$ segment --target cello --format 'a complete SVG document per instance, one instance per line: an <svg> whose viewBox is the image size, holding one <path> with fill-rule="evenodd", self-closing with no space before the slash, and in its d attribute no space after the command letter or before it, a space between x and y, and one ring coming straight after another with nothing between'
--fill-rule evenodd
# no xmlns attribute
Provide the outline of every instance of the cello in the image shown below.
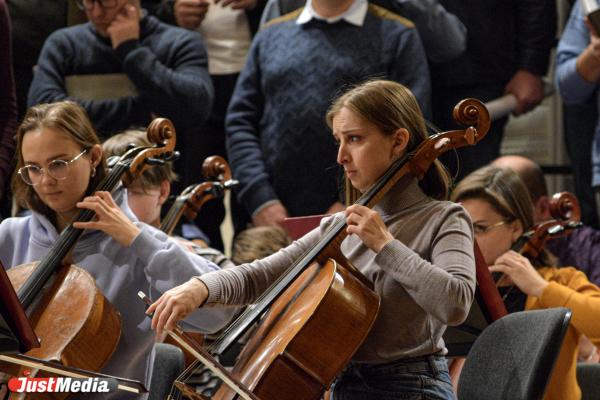
<svg viewBox="0 0 600 400"><path fill-rule="evenodd" d="M202 171L205 182L195 185L188 186L176 199L163 220L160 225L160 230L169 235L171 235L183 215L190 220L194 220L203 205L210 200L215 199L222 198L225 192L239 183L232 179L231 170L225 159L219 156L210 156L205 159L202 166ZM218 255L223 259L226 259L221 253L213 249L203 248L194 242L190 242L184 239L178 238L185 247L191 247L191 250L197 254L204 257ZM186 367L192 364L195 359L185 348L182 348L184 354ZM187 332L197 343L202 343L205 336L199 333ZM177 342L174 342L170 336L163 338L158 338L157 341L161 341L178 346ZM214 261L218 266L219 262Z"/></svg>
<svg viewBox="0 0 600 400"><path fill-rule="evenodd" d="M522 235L514 244L513 249L514 250L529 258L532 262L537 260L543 248L547 241L560 237L567 236L576 229L582 226L580 206L576 197L571 192L560 192L554 194L550 200L549 205L549 210L553 219L536 224L532 229Z"/></svg>
<svg viewBox="0 0 600 400"><path fill-rule="evenodd" d="M93 277L86 271L65 261L69 253L84 230L73 228L73 222L81 222L90 221L95 215L93 211L85 209L79 212L72 222L63 230L50 250L40 262L27 264L11 268L7 272L12 284L17 290L19 300L27 312L36 334L40 339L42 345L27 352L27 356L48 361L59 362L65 366L94 371L100 370L107 362L116 348L120 335L120 317L118 312L97 288ZM150 164L163 161L171 156L175 143L175 131L171 122L165 119L155 119L148 128L148 138L157 145L151 148L141 147L132 149L119 159L110 172L94 190L99 191L112 191L119 183L123 175L127 173L131 175L139 173ZM51 398L63 398L68 394L62 393L53 393Z"/></svg>
<svg viewBox="0 0 600 400"><path fill-rule="evenodd" d="M232 372L234 378L251 391L252 396L245 396L222 385L214 399L229 399L239 395L245 398L276 399L318 399L348 362L366 337L377 315L380 297L372 290L371 283L341 254L340 245L346 236L346 219L337 219L322 235L321 239L283 273L269 289L233 323L224 332L206 351L210 354L219 354L244 333L252 323L266 313L257 331L243 350ZM437 134L425 140L414 152L408 153L395 162L356 203L370 208L378 203L391 188L403 186L414 177L421 179L438 156L450 149L475 143L483 137L489 128L489 115L482 103L474 99L467 99L459 103L454 110L455 120L469 128ZM185 373L178 383L184 385Z"/></svg>
<svg viewBox="0 0 600 400"><path fill-rule="evenodd" d="M191 220L195 219L201 207L207 202L213 199L222 198L225 192L239 183L232 179L231 170L225 159L219 156L210 156L205 159L202 166L203 175L206 181L200 184L188 186L176 199L163 220L159 229L170 236L183 215L187 218Z"/></svg>
<svg viewBox="0 0 600 400"><path fill-rule="evenodd" d="M568 235L578 228L582 226L580 219L581 213L578 201L572 193L568 192L561 192L553 195L550 201L549 208L552 219L538 223L529 230L521 235L515 242L512 247L513 250L528 258L534 265L540 265L540 258L543 253L544 246L550 240ZM518 302L524 302L525 295L519 290L515 290L515 284L509 284L503 291L502 300L506 302L509 309L508 298L519 299ZM496 283L496 287L500 288L504 282L505 275L496 273L494 277ZM512 300L513 303L518 300Z"/></svg>

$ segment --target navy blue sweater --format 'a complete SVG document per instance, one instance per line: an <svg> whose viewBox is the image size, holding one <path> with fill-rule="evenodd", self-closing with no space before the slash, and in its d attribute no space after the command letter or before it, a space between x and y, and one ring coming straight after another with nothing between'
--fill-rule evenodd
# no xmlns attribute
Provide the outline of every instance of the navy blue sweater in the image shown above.
<svg viewBox="0 0 600 400"><path fill-rule="evenodd" d="M429 110L430 86L427 62L421 42L416 31L409 22L379 7L370 5L363 27L358 27L343 21L332 24L314 20L299 26L295 21L298 11L273 21L257 34L251 48L245 68L241 73L226 117L227 149L234 176L240 181L239 199L250 214L269 200L279 199L292 216L324 213L339 197L340 175L336 161L337 148L325 120L325 113L338 91L345 85L359 82L369 77L388 78L402 83L411 89L425 110Z"/></svg>
<svg viewBox="0 0 600 400"><path fill-rule="evenodd" d="M182 181L187 184L198 180L201 175L201 165L203 158L210 149L204 149L204 139L200 135L200 127L209 114L214 94L207 68L207 56L199 33L179 28L160 22L151 15L140 20L140 39L127 41L114 50L109 39L99 35L91 23L61 29L53 33L46 41L39 58L38 65L28 96L29 105L68 99L65 87L65 77L72 75L115 73L125 73L136 87L139 95L105 100L88 100L74 99L86 109L92 122L101 135L109 135L132 126L146 126L151 119L151 112L156 116L169 118L174 123L177 133L178 149L182 149L182 159L176 169L183 175ZM202 148L203 154L196 154Z"/></svg>
<svg viewBox="0 0 600 400"><path fill-rule="evenodd" d="M136 124L144 125L150 120L150 111L159 116L171 118L176 127L202 123L206 118L212 105L213 91L207 68L207 56L199 34L162 23L150 16L140 20L140 41L127 41L113 51L110 39L98 35L91 22L58 30L47 39L41 52L36 73L29 92L28 101L29 106L44 102L52 102L67 99L64 77L71 75L114 73L124 72L137 88L140 97L127 97L107 100L79 101L85 108L99 132L110 134Z"/></svg>

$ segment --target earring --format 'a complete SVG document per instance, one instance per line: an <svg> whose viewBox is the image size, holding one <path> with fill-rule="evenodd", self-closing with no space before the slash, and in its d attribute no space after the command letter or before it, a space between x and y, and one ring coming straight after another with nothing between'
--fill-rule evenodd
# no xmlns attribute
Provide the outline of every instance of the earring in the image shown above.
<svg viewBox="0 0 600 400"><path fill-rule="evenodd" d="M96 167L93 167L93 168L91 172L91 177L93 178L95 176L96 172Z"/></svg>

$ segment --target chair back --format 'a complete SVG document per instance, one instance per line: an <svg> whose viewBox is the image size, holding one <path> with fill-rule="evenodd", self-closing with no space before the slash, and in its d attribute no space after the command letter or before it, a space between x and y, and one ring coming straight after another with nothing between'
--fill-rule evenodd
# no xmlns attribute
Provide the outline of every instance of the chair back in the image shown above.
<svg viewBox="0 0 600 400"><path fill-rule="evenodd" d="M600 400L600 363L577 363L577 380L581 390L582 394L581 400Z"/></svg>
<svg viewBox="0 0 600 400"><path fill-rule="evenodd" d="M527 311L510 314L494 322L477 338L470 351L461 374L458 386L458 399L483 399L487 400L514 399L542 399L545 389L561 347L571 316L571 310L564 308L550 308L550 309Z"/></svg>

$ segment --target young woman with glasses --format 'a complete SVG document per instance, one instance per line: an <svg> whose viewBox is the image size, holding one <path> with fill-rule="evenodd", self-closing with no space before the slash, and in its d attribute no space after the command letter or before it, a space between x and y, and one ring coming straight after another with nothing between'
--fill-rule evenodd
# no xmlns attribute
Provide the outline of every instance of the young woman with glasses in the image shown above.
<svg viewBox="0 0 600 400"><path fill-rule="evenodd" d="M7 268L42 259L52 247L59 234L80 210L89 209L95 212L96 218L89 222L72 224L77 228L86 229L70 252L69 261L86 270L95 278L97 286L120 313L122 318L122 331L119 345L103 372L150 383L150 356L155 334L150 330L150 321L144 318L144 304L136 297L139 290L149 291L156 299L162 292L195 276L218 269L216 265L187 251L166 235L154 228L138 221L127 205L126 190L117 188L113 197L109 192L94 192L94 188L107 175L105 158L98 139L83 109L74 102L65 101L51 104L42 104L29 109L17 133L17 172L13 178L13 189L17 201L31 210L31 215L20 218L8 218L0 223L0 261ZM188 321L197 330L212 332L221 328L231 316L234 309L194 313Z"/></svg>
<svg viewBox="0 0 600 400"><path fill-rule="evenodd" d="M452 199L461 203L470 215L473 222L476 239L491 272L503 273L505 277L499 283L501 293L509 294L505 300L509 312L557 307L566 307L572 310L573 316L550 381L546 390L545 399L581 399L581 392L576 379L576 364L580 339L584 335L596 342L600 339L600 325L598 321L600 314L600 288L589 282L584 273L572 267L558 268L553 266L553 257L547 252L543 253L540 260L542 265L532 264L531 260L510 249L516 240L533 226L533 206L526 186L512 170L493 167L485 167L471 173L460 182L452 193Z"/></svg>

